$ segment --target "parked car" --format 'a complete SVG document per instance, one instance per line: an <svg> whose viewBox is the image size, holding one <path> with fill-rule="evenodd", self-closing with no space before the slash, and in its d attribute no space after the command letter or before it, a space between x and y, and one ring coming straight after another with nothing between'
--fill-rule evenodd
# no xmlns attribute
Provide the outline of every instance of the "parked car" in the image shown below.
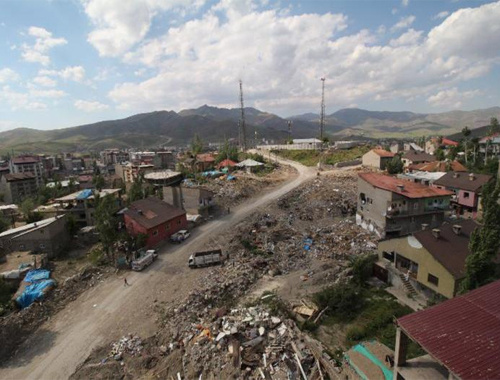
<svg viewBox="0 0 500 380"><path fill-rule="evenodd" d="M176 234L171 235L170 240L173 242L180 243L188 238L190 235L189 231L185 230L181 230L175 233Z"/></svg>

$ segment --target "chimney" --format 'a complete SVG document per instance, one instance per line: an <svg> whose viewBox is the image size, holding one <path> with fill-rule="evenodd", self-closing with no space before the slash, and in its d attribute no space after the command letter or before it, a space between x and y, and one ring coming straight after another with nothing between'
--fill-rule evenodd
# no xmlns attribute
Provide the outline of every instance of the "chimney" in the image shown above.
<svg viewBox="0 0 500 380"><path fill-rule="evenodd" d="M440 235L440 229L436 228L432 230L432 232L433 236L437 239L439 239Z"/></svg>
<svg viewBox="0 0 500 380"><path fill-rule="evenodd" d="M458 173L456 172L453 173L453 178L458 178Z"/></svg>
<svg viewBox="0 0 500 380"><path fill-rule="evenodd" d="M422 230L424 231L428 229L429 225L430 224L424 223L422 223L421 226Z"/></svg>
<svg viewBox="0 0 500 380"><path fill-rule="evenodd" d="M469 179L470 181L474 181L475 180L475 176L474 173L470 173L469 175Z"/></svg>
<svg viewBox="0 0 500 380"><path fill-rule="evenodd" d="M398 184L397 187L399 191L403 192L404 190L404 185L402 184Z"/></svg>
<svg viewBox="0 0 500 380"><path fill-rule="evenodd" d="M461 225L453 225L452 228L453 232L457 235L460 235L462 227Z"/></svg>

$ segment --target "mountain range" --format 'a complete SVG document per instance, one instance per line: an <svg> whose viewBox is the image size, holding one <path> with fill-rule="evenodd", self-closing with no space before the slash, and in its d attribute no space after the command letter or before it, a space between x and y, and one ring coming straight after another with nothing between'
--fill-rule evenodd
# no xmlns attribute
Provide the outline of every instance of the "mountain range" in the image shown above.
<svg viewBox="0 0 500 380"><path fill-rule="evenodd" d="M15 151L16 154L24 152L43 153L97 151L107 148L145 148L169 145L186 145L196 133L206 142L220 142L227 138L238 138L238 123L241 118L241 110L237 108L230 109L220 108L205 105L199 108L183 110L177 113L173 111L158 111L134 115L123 119L105 121L68 128L44 131L25 128L20 128L0 133L0 152ZM474 129L489 124L491 116L500 118L500 106L486 109L427 114L408 112L371 111L354 108L342 109L330 115L325 115L325 134L334 139L356 138L405 138L426 135L450 135L461 131L464 126ZM304 138L317 137L319 133L319 115L312 113L293 116L285 119L274 114L248 107L244 109L248 139L282 141L289 136L288 121L292 122L291 130L293 138Z"/></svg>

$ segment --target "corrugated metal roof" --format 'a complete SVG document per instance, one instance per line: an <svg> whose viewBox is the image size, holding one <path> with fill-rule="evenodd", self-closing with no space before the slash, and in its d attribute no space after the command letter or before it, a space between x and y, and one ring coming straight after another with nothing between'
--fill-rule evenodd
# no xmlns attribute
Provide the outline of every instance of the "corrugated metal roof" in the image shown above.
<svg viewBox="0 0 500 380"><path fill-rule="evenodd" d="M444 302L436 306L403 317L397 320L397 324L403 329L405 333L424 348L428 353L445 366L460 379L500 379L500 280L458 297Z"/></svg>
<svg viewBox="0 0 500 380"><path fill-rule="evenodd" d="M423 198L445 196L449 196L453 194L452 192L430 187L417 183L415 183L385 175L376 173L362 173L358 176L375 187L379 188L399 194L408 198ZM404 186L402 188L397 186Z"/></svg>

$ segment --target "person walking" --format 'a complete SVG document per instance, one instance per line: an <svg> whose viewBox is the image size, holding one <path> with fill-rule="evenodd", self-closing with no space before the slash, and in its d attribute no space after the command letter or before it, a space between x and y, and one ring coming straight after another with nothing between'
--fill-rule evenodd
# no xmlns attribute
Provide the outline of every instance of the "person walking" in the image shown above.
<svg viewBox="0 0 500 380"><path fill-rule="evenodd" d="M124 277L124 287L127 287L131 285L129 284L126 277Z"/></svg>

